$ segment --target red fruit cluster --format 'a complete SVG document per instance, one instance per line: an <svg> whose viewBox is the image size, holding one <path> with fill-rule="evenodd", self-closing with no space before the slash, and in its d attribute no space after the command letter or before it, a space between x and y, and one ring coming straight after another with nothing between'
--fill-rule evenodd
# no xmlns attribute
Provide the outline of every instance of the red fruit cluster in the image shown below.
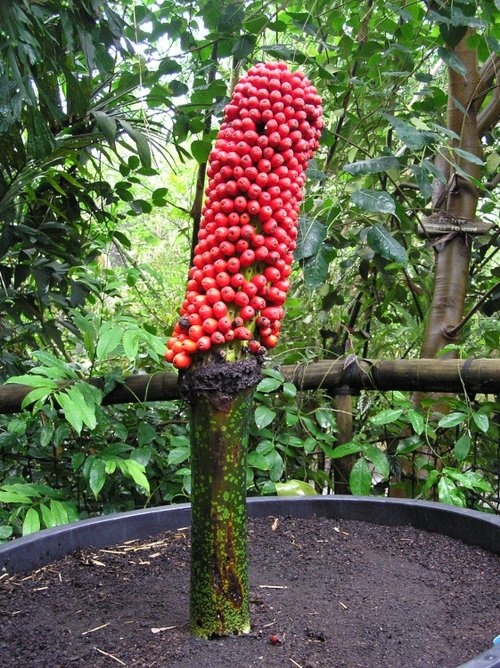
<svg viewBox="0 0 500 668"><path fill-rule="evenodd" d="M251 353L260 354L277 344L283 314L297 235L298 215L307 164L318 144L323 125L321 99L314 88L301 72L292 73L284 62L254 65L236 86L232 99L225 109L225 116L209 159L207 174L209 178L193 265L190 269L186 295L180 310L181 316L167 345L166 359L181 369L189 367L194 354L234 340L243 341Z"/></svg>

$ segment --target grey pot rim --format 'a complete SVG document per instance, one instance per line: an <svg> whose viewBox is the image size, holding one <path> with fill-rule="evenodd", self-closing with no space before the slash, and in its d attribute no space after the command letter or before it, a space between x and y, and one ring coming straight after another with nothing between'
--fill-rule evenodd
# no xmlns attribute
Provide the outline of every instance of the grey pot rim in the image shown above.
<svg viewBox="0 0 500 668"><path fill-rule="evenodd" d="M439 503L379 497L359 497L339 495L326 496L278 497L257 497L248 499L248 513L250 517L261 517L283 515L306 518L317 516L339 519L365 521L380 525L409 525L415 528L444 534L468 544L476 545L496 554L500 554L500 516L492 515ZM33 570L84 547L104 547L121 543L127 540L145 538L167 530L190 526L191 521L190 504L184 503L102 516L44 530L0 546L0 572L21 572ZM500 668L500 645L495 645L457 668Z"/></svg>

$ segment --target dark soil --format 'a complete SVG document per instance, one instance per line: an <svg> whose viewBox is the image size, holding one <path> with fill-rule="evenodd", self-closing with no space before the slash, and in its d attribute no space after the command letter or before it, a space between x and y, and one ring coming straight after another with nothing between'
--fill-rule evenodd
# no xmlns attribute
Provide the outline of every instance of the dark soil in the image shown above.
<svg viewBox="0 0 500 668"><path fill-rule="evenodd" d="M136 541L112 548L81 551L27 576L4 576L0 581L0 666L12 668L105 667L131 666L165 668L298 668L393 668L440 667L452 668L487 649L500 630L500 558L446 537L409 528L377 526L360 522L319 519L268 518L249 521L252 633L248 636L204 641L190 636L188 628L189 570L189 529L166 533L144 543Z"/></svg>

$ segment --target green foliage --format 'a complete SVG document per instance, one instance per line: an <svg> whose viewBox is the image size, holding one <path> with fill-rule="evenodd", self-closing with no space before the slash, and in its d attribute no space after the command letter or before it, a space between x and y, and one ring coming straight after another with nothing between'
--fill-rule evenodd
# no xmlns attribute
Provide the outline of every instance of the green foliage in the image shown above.
<svg viewBox="0 0 500 668"><path fill-rule="evenodd" d="M0 307L0 376L31 387L20 414L0 417L0 540L80 517L187 499L191 488L189 433L184 406L177 403L103 407L101 397L126 375L160 370L166 335L172 328L183 294L189 259L196 170L207 158L233 80L253 62L275 57L302 67L322 96L326 123L320 155L309 166L287 314L274 360L280 363L339 357L408 357L417 357L432 292L433 250L417 234L418 222L431 212L432 188L448 181L433 159L440 153L463 176L460 160L477 163L484 181L493 179L500 162L497 131L489 129L482 142L483 158L455 146L458 137L446 128L446 65L463 77L464 65L452 51L469 27L477 31L471 38L481 66L498 47L499 25L492 3L441 3L430 9L421 4L370 3L362 12L358 5L335 6L328 2L276 4L205 2L57 2L0 3ZM406 494L485 509L494 507L499 485L494 476L498 453L498 404L483 396L477 403L452 398L416 408L407 394L361 395L355 415L355 438L338 445L332 400L325 393L306 394L285 380L279 370L268 368L256 394L247 477L249 494L272 494L297 489L332 490L332 465L347 455L357 458L349 480L353 492L381 494L406 483ZM462 347L448 346L444 353L469 357L496 355L500 346L497 235L487 234L472 240L469 310L483 294L490 293L461 332ZM495 192L474 181L480 192L478 217L497 223ZM400 483L402 468L414 478ZM103 376L103 387L85 380ZM485 104L494 96L493 84L486 93Z"/></svg>

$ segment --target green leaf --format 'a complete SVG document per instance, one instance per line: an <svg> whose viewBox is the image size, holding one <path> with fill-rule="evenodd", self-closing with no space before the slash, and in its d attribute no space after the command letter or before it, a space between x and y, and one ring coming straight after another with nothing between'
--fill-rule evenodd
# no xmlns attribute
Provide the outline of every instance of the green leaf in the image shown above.
<svg viewBox="0 0 500 668"><path fill-rule="evenodd" d="M78 408L83 423L91 430L95 428L97 423L96 412L96 398L90 391L96 389L84 383L81 383L72 387L68 390L68 394L76 407Z"/></svg>
<svg viewBox="0 0 500 668"><path fill-rule="evenodd" d="M27 504L31 503L31 499L27 496L13 491L0 491L0 502L5 503L14 503Z"/></svg>
<svg viewBox="0 0 500 668"><path fill-rule="evenodd" d="M191 152L196 161L201 164L207 162L212 146L210 141L204 140L194 140L191 144Z"/></svg>
<svg viewBox="0 0 500 668"><path fill-rule="evenodd" d="M51 511L45 504L41 503L39 506L42 515L42 519L45 526L49 528L56 526L56 522L52 515Z"/></svg>
<svg viewBox="0 0 500 668"><path fill-rule="evenodd" d="M286 398L291 399L295 398L297 394L297 389L295 385L291 382L288 381L283 384L283 388L282 389L283 393Z"/></svg>
<svg viewBox="0 0 500 668"><path fill-rule="evenodd" d="M49 392L52 390L57 389L57 383L53 380L50 379L43 376L32 374L34 375L28 375L14 376L10 378L5 381L6 384L20 384L29 386L35 388L43 388Z"/></svg>
<svg viewBox="0 0 500 668"><path fill-rule="evenodd" d="M457 460L460 462L464 461L467 457L469 453L471 445L471 439L468 434L464 434L456 441L454 448L454 454Z"/></svg>
<svg viewBox="0 0 500 668"><path fill-rule="evenodd" d="M465 35L468 29L464 26L457 26L449 25L444 23L440 23L439 28L440 33L443 39L447 46L453 48L458 45L458 44Z"/></svg>
<svg viewBox="0 0 500 668"><path fill-rule="evenodd" d="M105 468L105 462L101 459L95 459L91 466L89 477L89 485L97 500L98 495L102 488L105 482L106 477Z"/></svg>
<svg viewBox="0 0 500 668"><path fill-rule="evenodd" d="M414 435L399 441L396 450L396 454L408 454L415 451L422 445L422 441L418 435Z"/></svg>
<svg viewBox="0 0 500 668"><path fill-rule="evenodd" d="M484 433L488 432L489 426L489 419L487 415L482 413L474 412L473 411L472 416L473 420L477 427Z"/></svg>
<svg viewBox="0 0 500 668"><path fill-rule="evenodd" d="M299 223L299 229L297 241L297 247L295 251L294 256L297 261L308 258L317 254L321 247L326 237L327 231L325 224L318 219L310 219L301 217Z"/></svg>
<svg viewBox="0 0 500 668"><path fill-rule="evenodd" d="M131 139L135 142L138 154L143 167L150 168L151 166L151 151L146 137L139 131L133 128L127 121L120 119L120 123Z"/></svg>
<svg viewBox="0 0 500 668"><path fill-rule="evenodd" d="M454 412L444 416L440 419L438 423L438 427L443 428L450 428L458 425L462 423L466 420L467 416L465 413L458 412Z"/></svg>
<svg viewBox="0 0 500 668"><path fill-rule="evenodd" d="M419 412L413 409L409 409L406 414L411 425L413 429L417 435L421 435L425 428L425 421L423 415Z"/></svg>
<svg viewBox="0 0 500 668"><path fill-rule="evenodd" d="M399 170L400 164L398 158L394 156L383 156L381 157L359 161L352 163L346 164L342 167L344 171L352 175L374 174L394 170Z"/></svg>
<svg viewBox="0 0 500 668"><path fill-rule="evenodd" d="M258 385L256 389L260 392L267 393L273 392L280 388L282 384L282 380L279 380L275 378L271 378L267 377L262 379Z"/></svg>
<svg viewBox="0 0 500 668"><path fill-rule="evenodd" d="M24 409L36 402L45 403L45 401L51 394L53 390L45 387L41 387L36 389L31 390L23 399L21 403L21 408ZM34 406L33 411L38 407Z"/></svg>
<svg viewBox="0 0 500 668"><path fill-rule="evenodd" d="M349 481L350 489L354 495L368 495L371 488L371 472L368 464L365 458L363 457L355 462L350 474Z"/></svg>
<svg viewBox="0 0 500 668"><path fill-rule="evenodd" d="M293 479L291 479L283 483L276 482L276 492L278 496L294 496L317 495L315 488L310 484L304 481Z"/></svg>
<svg viewBox="0 0 500 668"><path fill-rule="evenodd" d="M13 533L13 529L11 526L5 525L0 525L0 542L2 542L6 540L11 537Z"/></svg>
<svg viewBox="0 0 500 668"><path fill-rule="evenodd" d="M374 445L369 444L365 446L364 451L366 458L370 460L373 464L378 472L386 479L389 477L390 471L390 467L388 459L386 454Z"/></svg>
<svg viewBox="0 0 500 668"><path fill-rule="evenodd" d="M65 392L57 392L54 396L56 400L64 411L64 417L79 435L81 433L83 426L83 419L82 412L78 403L75 403L71 396Z"/></svg>
<svg viewBox="0 0 500 668"><path fill-rule="evenodd" d="M407 260L406 251L404 247L397 241L394 238L384 226L377 224L368 229L367 240L371 248L378 254L387 259L398 263L402 265L406 264Z"/></svg>
<svg viewBox="0 0 500 668"><path fill-rule="evenodd" d="M252 467L261 470L265 471L269 470L270 466L266 458L261 454L255 451L253 451L248 454L247 460L247 464Z"/></svg>
<svg viewBox="0 0 500 668"><path fill-rule="evenodd" d="M359 452L363 450L363 446L357 443L353 442L349 442L335 447L328 456L332 459L336 459Z"/></svg>
<svg viewBox="0 0 500 668"><path fill-rule="evenodd" d="M93 111L92 114L95 118L98 127L108 141L113 144L116 138L117 132L117 125L116 120L109 116L103 111Z"/></svg>
<svg viewBox="0 0 500 668"><path fill-rule="evenodd" d="M134 460L144 467L148 464L151 458L153 451L151 447L143 447L139 448L135 448L130 454L130 459Z"/></svg>
<svg viewBox="0 0 500 668"><path fill-rule="evenodd" d="M156 431L154 427L146 422L142 422L139 426L138 431L138 442L141 447L150 444L156 437Z"/></svg>
<svg viewBox="0 0 500 668"><path fill-rule="evenodd" d="M58 526L66 524L69 520L67 511L64 505L59 500L52 499L50 502L50 509L51 515L56 525Z"/></svg>
<svg viewBox="0 0 500 668"><path fill-rule="evenodd" d="M303 261L303 265L304 281L307 288L312 289L318 289L324 284L328 276L330 263L333 257L331 248L323 246L316 255L309 257Z"/></svg>
<svg viewBox="0 0 500 668"><path fill-rule="evenodd" d="M454 52L439 46L438 51L439 57L443 60L448 67L464 77L465 78L468 72L467 68Z"/></svg>
<svg viewBox="0 0 500 668"><path fill-rule="evenodd" d="M117 348L121 341L124 333L121 327L112 326L100 332L96 353L99 360L101 360L110 355Z"/></svg>
<svg viewBox="0 0 500 668"><path fill-rule="evenodd" d="M130 459L120 462L119 464L122 471L132 478L136 485L144 489L145 493L150 494L150 487L149 482L144 472L144 467L134 460Z"/></svg>
<svg viewBox="0 0 500 668"><path fill-rule="evenodd" d="M40 530L40 518L37 510L33 508L29 508L25 516L22 527L22 535L25 536L31 534Z"/></svg>
<svg viewBox="0 0 500 668"><path fill-rule="evenodd" d="M481 165L481 166L485 164L483 160L479 157L471 152L458 148L454 148L453 151L459 156L463 158L469 162L474 164Z"/></svg>
<svg viewBox="0 0 500 668"><path fill-rule="evenodd" d="M394 200L390 194L384 191L376 191L368 189L361 189L352 193L351 196L352 201L361 209L368 212L375 212L389 214L394 214L396 210L396 205Z"/></svg>
<svg viewBox="0 0 500 668"><path fill-rule="evenodd" d="M267 17L263 14L254 16L244 21L243 26L249 33L256 34L260 33L263 28L267 25L268 21Z"/></svg>
<svg viewBox="0 0 500 668"><path fill-rule="evenodd" d="M428 170L424 167L416 164L412 166L412 170L414 174L415 180L417 184L424 199L429 199L432 194L432 184L430 180L428 174Z"/></svg>
<svg viewBox="0 0 500 668"><path fill-rule="evenodd" d="M400 418L403 413L403 409L388 409L382 411L376 415L372 416L370 420L372 423L378 426L382 426L396 421Z"/></svg>
<svg viewBox="0 0 500 668"><path fill-rule="evenodd" d="M253 35L244 35L236 40L231 50L231 54L238 60L245 58L252 53L255 47L256 39Z"/></svg>
<svg viewBox="0 0 500 668"><path fill-rule="evenodd" d="M412 125L400 119L389 114L384 114L384 116L390 123L394 129L399 139L411 150L419 150L428 144L437 141L438 137L435 133L429 132L423 132L418 130Z"/></svg>
<svg viewBox="0 0 500 668"><path fill-rule="evenodd" d="M39 487L31 484L25 483L14 483L12 484L7 484L3 485L2 489L9 492L15 492L24 496L37 498L41 496L41 493Z"/></svg>
<svg viewBox="0 0 500 668"><path fill-rule="evenodd" d="M258 429L262 429L269 425L275 418L276 414L274 411L263 405L261 405L256 408L254 416L256 425Z"/></svg>
<svg viewBox="0 0 500 668"><path fill-rule="evenodd" d="M190 454L190 448L185 446L181 446L173 449L169 452L167 461L169 466L174 466L181 463L185 461L189 458Z"/></svg>
<svg viewBox="0 0 500 668"><path fill-rule="evenodd" d="M126 357L131 361L135 361L138 353L140 333L136 330L126 330L123 336L123 346Z"/></svg>
<svg viewBox="0 0 500 668"><path fill-rule="evenodd" d="M456 486L454 482L445 476L442 476L439 481L437 486L438 488L438 497L441 502L461 507L466 507L466 500L464 495Z"/></svg>

